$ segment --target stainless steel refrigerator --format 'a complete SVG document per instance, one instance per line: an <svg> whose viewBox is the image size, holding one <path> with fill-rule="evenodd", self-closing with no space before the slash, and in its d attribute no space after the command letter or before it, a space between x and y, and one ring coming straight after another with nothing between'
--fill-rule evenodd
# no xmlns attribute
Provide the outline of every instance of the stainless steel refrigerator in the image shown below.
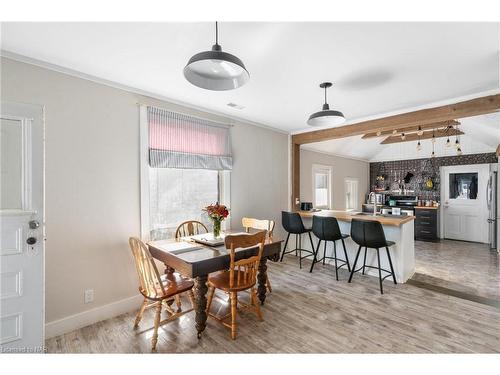
<svg viewBox="0 0 500 375"><path fill-rule="evenodd" d="M489 240L490 248L498 251L497 242L498 241L497 234L497 226L499 221L497 207L497 171L490 171L490 174L487 186L487 206L489 214L488 218L489 236Z"/></svg>

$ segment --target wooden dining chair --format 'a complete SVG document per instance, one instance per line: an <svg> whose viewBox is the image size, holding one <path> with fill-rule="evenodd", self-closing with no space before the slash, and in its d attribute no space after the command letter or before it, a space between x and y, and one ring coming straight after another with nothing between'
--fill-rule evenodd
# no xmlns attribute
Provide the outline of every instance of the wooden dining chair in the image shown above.
<svg viewBox="0 0 500 375"><path fill-rule="evenodd" d="M182 223L177 227L175 234L175 239L177 239L181 237L191 236L199 234L208 233L208 230L206 226L202 223L198 221L194 220L190 220Z"/></svg>
<svg viewBox="0 0 500 375"><path fill-rule="evenodd" d="M158 338L158 327L164 324L168 323L185 314L193 310L194 306L194 295L192 290L194 283L192 280L183 277L177 273L173 273L166 275L160 275L153 259L146 244L136 237L129 238L129 244L133 254L140 284L139 291L143 296L144 300L135 319L134 328L137 328L146 309L154 307L156 309L154 321L154 330L152 338L152 350L155 351ZM193 308L184 311L181 309L180 296L183 293L187 293ZM162 308L163 306L169 315L166 319L160 321ZM178 308L176 312L170 306L175 299L177 303Z"/></svg>
<svg viewBox="0 0 500 375"><path fill-rule="evenodd" d="M263 219L259 219L243 217L242 220L242 225L247 233L249 233L251 229L258 230L266 230L271 239L275 225L275 221L271 220ZM273 292L269 278L269 273L267 273L266 286L269 292Z"/></svg>
<svg viewBox="0 0 500 375"><path fill-rule="evenodd" d="M209 289L207 307L207 314L220 322L225 326L231 329L231 335L232 339L236 339L237 329L237 324L236 322L238 303L243 307L253 310L262 322L263 318L255 287L259 263L262 256L266 234L266 230L253 234L226 235L225 240L225 247L230 250L230 263L229 270L223 271L209 276L208 281ZM231 311L222 318L210 313L211 304L215 293L215 289L219 289L229 294L230 298ZM238 301L238 292L250 290L250 305ZM252 255L236 260L236 249L249 249L259 247L255 250L250 250ZM231 316L231 322L229 323L224 320Z"/></svg>

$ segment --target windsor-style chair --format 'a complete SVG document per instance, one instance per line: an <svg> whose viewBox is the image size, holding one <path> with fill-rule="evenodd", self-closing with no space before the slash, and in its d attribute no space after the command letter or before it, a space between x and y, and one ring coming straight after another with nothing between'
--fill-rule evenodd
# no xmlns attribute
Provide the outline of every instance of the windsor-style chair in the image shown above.
<svg viewBox="0 0 500 375"><path fill-rule="evenodd" d="M164 324L168 323L185 314L193 310L193 308L182 311L181 306L180 294L187 292L189 298L194 308L194 297L192 289L194 284L192 280L183 277L179 274L174 272L160 276L159 272L146 244L136 237L132 237L128 240L132 251L140 284L139 291L143 296L144 300L135 319L134 328L137 328L146 309L154 307L156 309L154 323L154 330L152 338L152 350L155 351L158 338L158 327ZM162 308L165 308L169 315L166 319L160 321ZM174 311L171 306L174 300L177 302L177 311Z"/></svg>
<svg viewBox="0 0 500 375"><path fill-rule="evenodd" d="M175 238L177 239L181 237L191 236L199 234L208 233L208 229L207 228L204 224L198 221L194 220L189 220L191 221L186 221L180 224L177 228L175 234Z"/></svg>

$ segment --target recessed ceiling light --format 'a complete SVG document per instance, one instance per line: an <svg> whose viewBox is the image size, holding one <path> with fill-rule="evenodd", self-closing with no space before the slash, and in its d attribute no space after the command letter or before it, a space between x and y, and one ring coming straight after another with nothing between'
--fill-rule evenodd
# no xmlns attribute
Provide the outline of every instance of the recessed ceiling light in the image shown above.
<svg viewBox="0 0 500 375"><path fill-rule="evenodd" d="M240 110L245 108L244 106L231 102L226 104L228 105L227 106L237 109L239 109Z"/></svg>

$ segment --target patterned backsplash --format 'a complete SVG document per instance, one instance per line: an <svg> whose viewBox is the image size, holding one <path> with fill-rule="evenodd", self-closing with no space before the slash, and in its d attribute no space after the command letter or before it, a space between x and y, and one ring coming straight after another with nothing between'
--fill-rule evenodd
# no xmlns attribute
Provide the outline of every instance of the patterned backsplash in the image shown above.
<svg viewBox="0 0 500 375"><path fill-rule="evenodd" d="M481 154L477 154L420 159L379 162L370 163L370 188L372 191L376 188L383 188L390 190L396 190L403 186L402 182L409 172L414 176L404 186L408 190L415 190L407 195L415 195L424 200L433 200L440 201L440 178L439 167L444 166L476 164L492 163L496 163L498 159L494 153L485 153ZM384 181L377 180L377 176L384 176ZM433 183L427 183L430 179Z"/></svg>

